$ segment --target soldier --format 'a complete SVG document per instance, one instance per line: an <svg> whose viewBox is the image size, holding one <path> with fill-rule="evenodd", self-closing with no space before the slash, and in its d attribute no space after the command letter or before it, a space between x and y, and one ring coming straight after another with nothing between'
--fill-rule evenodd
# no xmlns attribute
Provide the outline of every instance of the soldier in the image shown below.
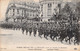
<svg viewBox="0 0 80 51"><path fill-rule="evenodd" d="M48 29L48 27L45 31L45 36L44 36L48 41L48 38L47 38L50 33Z"/></svg>
<svg viewBox="0 0 80 51"><path fill-rule="evenodd" d="M34 33L34 36L36 36L37 28L38 27L34 27L33 29Z"/></svg>
<svg viewBox="0 0 80 51"><path fill-rule="evenodd" d="M26 26L26 36L29 30L28 26Z"/></svg>
<svg viewBox="0 0 80 51"><path fill-rule="evenodd" d="M53 41L53 31L54 33L53 29L50 29L50 37Z"/></svg>
<svg viewBox="0 0 80 51"><path fill-rule="evenodd" d="M58 31L56 30L54 30L53 35L54 36L53 39L53 41L55 37L56 39L57 40L58 35Z"/></svg>
<svg viewBox="0 0 80 51"><path fill-rule="evenodd" d="M74 44L74 45L77 44L79 45L80 38L78 37L80 36L78 28L76 28L74 32L75 32L74 37L75 37Z"/></svg>
<svg viewBox="0 0 80 51"><path fill-rule="evenodd" d="M46 38L47 40L46 34L47 32L45 28L44 31L44 38Z"/></svg>
<svg viewBox="0 0 80 51"><path fill-rule="evenodd" d="M31 37L32 30L32 26L30 24L29 28L29 32Z"/></svg>
<svg viewBox="0 0 80 51"><path fill-rule="evenodd" d="M22 33L23 35L25 30L24 27L22 27Z"/></svg>
<svg viewBox="0 0 80 51"><path fill-rule="evenodd" d="M41 39L42 37L41 36L43 33L43 28L41 27L39 28L38 29L39 35L38 35Z"/></svg>
<svg viewBox="0 0 80 51"><path fill-rule="evenodd" d="M71 44L71 39L74 35L73 36L73 32L72 28L68 28L67 31L67 35L64 34L64 35L69 37L68 38L66 41L66 43L69 39L69 44ZM61 36L65 37L63 35ZM64 33L65 33L65 32L64 31Z"/></svg>

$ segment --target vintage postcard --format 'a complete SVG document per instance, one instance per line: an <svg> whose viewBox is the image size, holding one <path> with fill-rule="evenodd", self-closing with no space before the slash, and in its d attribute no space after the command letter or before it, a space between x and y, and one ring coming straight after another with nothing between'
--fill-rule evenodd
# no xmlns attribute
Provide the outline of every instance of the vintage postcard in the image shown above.
<svg viewBox="0 0 80 51"><path fill-rule="evenodd" d="M80 51L80 0L0 0L0 51Z"/></svg>

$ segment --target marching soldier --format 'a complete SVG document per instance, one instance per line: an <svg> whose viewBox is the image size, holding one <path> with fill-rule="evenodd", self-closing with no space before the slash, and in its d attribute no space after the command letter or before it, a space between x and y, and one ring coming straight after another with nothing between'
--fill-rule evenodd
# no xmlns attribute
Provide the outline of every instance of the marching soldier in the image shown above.
<svg viewBox="0 0 80 51"><path fill-rule="evenodd" d="M43 33L43 28L41 26L38 30L39 34L38 36L41 38L43 38L41 36Z"/></svg>
<svg viewBox="0 0 80 51"><path fill-rule="evenodd" d="M53 29L50 29L50 38L53 39Z"/></svg>
<svg viewBox="0 0 80 51"><path fill-rule="evenodd" d="M26 36L29 30L28 26L26 26Z"/></svg>
<svg viewBox="0 0 80 51"><path fill-rule="evenodd" d="M32 25L29 25L29 31L31 37L32 29Z"/></svg>
<svg viewBox="0 0 80 51"><path fill-rule="evenodd" d="M38 27L35 27L33 28L34 36L36 36L37 28Z"/></svg>
<svg viewBox="0 0 80 51"><path fill-rule="evenodd" d="M24 34L25 29L26 28L22 27L22 34Z"/></svg>

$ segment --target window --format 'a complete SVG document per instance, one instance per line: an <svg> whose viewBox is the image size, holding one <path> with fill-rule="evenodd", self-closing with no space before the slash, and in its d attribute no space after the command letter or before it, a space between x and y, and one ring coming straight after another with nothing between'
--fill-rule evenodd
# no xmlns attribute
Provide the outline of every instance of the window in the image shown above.
<svg viewBox="0 0 80 51"><path fill-rule="evenodd" d="M50 16L52 15L47 15Z"/></svg>
<svg viewBox="0 0 80 51"><path fill-rule="evenodd" d="M51 12L52 13L51 9L48 9L47 16L51 16Z"/></svg>
<svg viewBox="0 0 80 51"><path fill-rule="evenodd" d="M19 9L17 9L17 14L19 14Z"/></svg>
<svg viewBox="0 0 80 51"><path fill-rule="evenodd" d="M15 9L13 9L13 15L14 17L14 13Z"/></svg>
<svg viewBox="0 0 80 51"><path fill-rule="evenodd" d="M59 9L61 6L61 4L58 4Z"/></svg>
<svg viewBox="0 0 80 51"><path fill-rule="evenodd" d="M22 11L22 17L23 15L23 9Z"/></svg>
<svg viewBox="0 0 80 51"><path fill-rule="evenodd" d="M54 5L54 2L53 3Z"/></svg>
<svg viewBox="0 0 80 51"><path fill-rule="evenodd" d="M51 11L52 9L53 8L48 8L48 11Z"/></svg>
<svg viewBox="0 0 80 51"><path fill-rule="evenodd" d="M41 5L41 11L43 11L43 5Z"/></svg>
<svg viewBox="0 0 80 51"><path fill-rule="evenodd" d="M40 16L43 17L43 15Z"/></svg>
<svg viewBox="0 0 80 51"><path fill-rule="evenodd" d="M52 4L50 2L48 5L48 9L47 16L50 17L51 17L52 9Z"/></svg>
<svg viewBox="0 0 80 51"><path fill-rule="evenodd" d="M48 7L51 7L53 5L50 3L49 2Z"/></svg>
<svg viewBox="0 0 80 51"><path fill-rule="evenodd" d="M47 20L50 21L50 19Z"/></svg>
<svg viewBox="0 0 80 51"><path fill-rule="evenodd" d="M32 14L29 15L32 16Z"/></svg>
<svg viewBox="0 0 80 51"><path fill-rule="evenodd" d="M13 13L15 10L16 9L13 9Z"/></svg>
<svg viewBox="0 0 80 51"><path fill-rule="evenodd" d="M48 5L48 11L51 11L52 7L51 9L52 5L50 2Z"/></svg>
<svg viewBox="0 0 80 51"><path fill-rule="evenodd" d="M43 8L43 5L41 5L41 8Z"/></svg>
<svg viewBox="0 0 80 51"><path fill-rule="evenodd" d="M34 14L33 15L34 17Z"/></svg>
<svg viewBox="0 0 80 51"><path fill-rule="evenodd" d="M13 11L13 15L14 17L14 13Z"/></svg>

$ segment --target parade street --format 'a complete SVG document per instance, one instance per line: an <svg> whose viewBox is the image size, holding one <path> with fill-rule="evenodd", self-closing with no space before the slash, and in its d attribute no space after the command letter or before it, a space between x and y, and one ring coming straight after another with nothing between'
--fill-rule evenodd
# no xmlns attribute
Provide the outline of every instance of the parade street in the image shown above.
<svg viewBox="0 0 80 51"><path fill-rule="evenodd" d="M62 47L67 47L68 49L68 45L70 47L76 48L77 46L78 45L68 44L64 43L66 42L62 43L57 41L52 41L48 36L48 40L47 40L44 38L40 39L42 38L38 37L38 31L36 37L33 36L33 32L30 37L29 35L29 31L27 35L24 33L23 35L21 30L14 30L4 29L0 29L1 32L0 37L1 41L0 39L1 43L1 47L4 48L7 46L6 50L8 48L9 49L13 49L19 47L26 47L24 48L31 47L44 47L44 48L48 47L53 48L57 46L58 46L59 49L62 45ZM74 50L73 48L72 50ZM64 49L63 48L63 50L64 50Z"/></svg>

